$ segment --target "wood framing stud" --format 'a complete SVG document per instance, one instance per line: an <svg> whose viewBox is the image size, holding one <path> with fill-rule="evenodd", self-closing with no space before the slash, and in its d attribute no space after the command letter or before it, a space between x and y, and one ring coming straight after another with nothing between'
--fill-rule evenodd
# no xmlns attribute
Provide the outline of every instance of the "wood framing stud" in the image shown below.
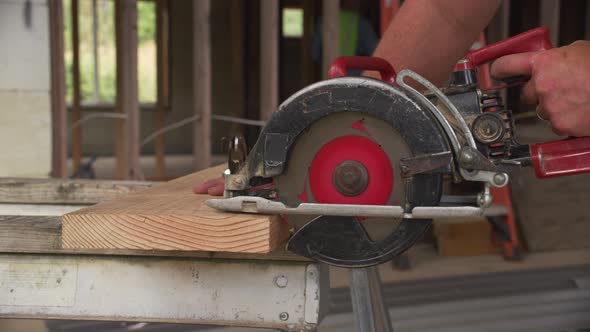
<svg viewBox="0 0 590 332"><path fill-rule="evenodd" d="M166 108L168 107L169 93L169 21L168 0L156 0L156 12L157 18L156 27L157 63L157 106L154 119L154 130L160 130L165 126L166 114ZM155 169L157 179L164 179L166 176L165 153L165 136L163 134L156 137L154 141L154 151L156 164Z"/></svg>
<svg viewBox="0 0 590 332"><path fill-rule="evenodd" d="M193 0L193 99L194 114L199 118L194 122L193 145L193 153L195 170L200 170L209 167L211 162L211 56L210 33L210 0Z"/></svg>
<svg viewBox="0 0 590 332"><path fill-rule="evenodd" d="M556 48L559 44L559 38L560 16L560 10L561 0L541 0L540 9L540 25L549 27L550 33L550 38L553 45Z"/></svg>
<svg viewBox="0 0 590 332"><path fill-rule="evenodd" d="M137 0L122 0L116 2L116 37L117 77L117 111L126 115L126 119L117 121L117 139L116 146L117 168L117 177L121 179L137 179L143 176L140 169L139 160L140 155L139 118L138 84L137 65Z"/></svg>
<svg viewBox="0 0 590 332"><path fill-rule="evenodd" d="M64 52L64 25L63 4L61 0L50 0L48 4L49 6L49 23L51 62L51 110L52 132L52 176L62 178L67 177L67 120L65 96L65 75Z"/></svg>
<svg viewBox="0 0 590 332"><path fill-rule="evenodd" d="M245 94L245 80L244 76L245 72L244 68L245 64L245 47L244 10L247 3L239 0L233 0L229 5L229 23L230 45L231 49L230 56L231 84L226 86L231 87L231 93L233 100L231 108L231 114L238 117L247 118L245 107L246 103ZM243 136L246 131L245 126L240 124L235 123L230 126L231 132Z"/></svg>
<svg viewBox="0 0 590 332"><path fill-rule="evenodd" d="M328 71L332 62L340 55L340 25L339 14L340 8L339 6L340 0L324 0L323 3L322 48L322 77L327 78Z"/></svg>
<svg viewBox="0 0 590 332"><path fill-rule="evenodd" d="M78 0L72 0L71 6L72 42L73 55L72 60L72 86L73 90L72 103L72 124L79 122L81 119L81 97L80 66L79 43L79 19ZM76 126L72 132L72 166L74 173L81 165L82 130L81 126Z"/></svg>
<svg viewBox="0 0 590 332"><path fill-rule="evenodd" d="M509 37L510 5L510 0L503 0L495 15L492 19L488 25L486 29L487 35L487 43L489 44L503 40Z"/></svg>
<svg viewBox="0 0 590 332"><path fill-rule="evenodd" d="M278 17L279 13L279 2L275 0L261 0L260 23L260 120L268 120L273 112L278 108L279 86L278 74L279 70L279 25L279 21Z"/></svg>

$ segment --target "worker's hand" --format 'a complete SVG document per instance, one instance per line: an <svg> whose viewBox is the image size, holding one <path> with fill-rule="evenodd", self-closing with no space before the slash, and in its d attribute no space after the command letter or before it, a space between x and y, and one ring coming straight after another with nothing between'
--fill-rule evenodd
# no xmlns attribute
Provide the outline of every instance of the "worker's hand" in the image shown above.
<svg viewBox="0 0 590 332"><path fill-rule="evenodd" d="M193 189L194 194L208 194L214 196L222 196L224 192L224 178L217 178L209 180L197 185Z"/></svg>
<svg viewBox="0 0 590 332"><path fill-rule="evenodd" d="M491 65L491 73L494 78L499 79L517 76L530 76L531 80L523 86L521 98L526 104L538 104L537 112L540 117L550 122L553 130L557 135L580 136L590 136L590 41L577 41L570 45L539 52L524 53L505 56L498 59Z"/></svg>

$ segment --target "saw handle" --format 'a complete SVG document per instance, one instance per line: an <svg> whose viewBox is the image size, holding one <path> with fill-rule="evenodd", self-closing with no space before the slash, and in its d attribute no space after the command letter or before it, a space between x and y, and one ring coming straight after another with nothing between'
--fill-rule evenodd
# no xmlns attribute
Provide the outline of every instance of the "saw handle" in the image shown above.
<svg viewBox="0 0 590 332"><path fill-rule="evenodd" d="M537 177L542 179L547 178L586 173L590 173L590 137L580 137L530 145L531 160Z"/></svg>
<svg viewBox="0 0 590 332"><path fill-rule="evenodd" d="M507 55L529 52L544 51L552 48L548 28L544 27L538 27L512 37L489 45L470 52L464 57L467 61L456 65L463 67L455 69L472 69L486 63Z"/></svg>
<svg viewBox="0 0 590 332"><path fill-rule="evenodd" d="M332 63L328 73L328 78L346 77L349 70L364 70L377 71L381 74L381 79L386 82L395 85L396 73L394 69L390 63L383 59L378 57L362 56L341 56L334 60Z"/></svg>

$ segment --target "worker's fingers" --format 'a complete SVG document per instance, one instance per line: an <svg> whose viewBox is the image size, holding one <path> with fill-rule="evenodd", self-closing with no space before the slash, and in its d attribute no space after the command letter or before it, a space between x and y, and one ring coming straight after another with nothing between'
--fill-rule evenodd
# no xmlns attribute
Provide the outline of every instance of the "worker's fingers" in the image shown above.
<svg viewBox="0 0 590 332"><path fill-rule="evenodd" d="M549 114L544 109L541 105L537 105L535 112L536 112L538 118L545 121L549 121Z"/></svg>
<svg viewBox="0 0 590 332"><path fill-rule="evenodd" d="M490 71L491 76L496 79L503 79L518 76L531 76L534 56L538 52L528 52L526 53L522 53L504 56L499 58L492 63Z"/></svg>
<svg viewBox="0 0 590 332"><path fill-rule="evenodd" d="M536 89L534 85L534 82L530 81L527 82L527 83L522 86L521 93L521 101L526 104L530 105L534 105L538 104L538 98Z"/></svg>
<svg viewBox="0 0 590 332"><path fill-rule="evenodd" d="M205 194L209 193L210 188L214 188L215 187L220 186L223 188L224 183L224 179L222 178L215 178L217 179L212 179L196 185L193 189L194 194Z"/></svg>
<svg viewBox="0 0 590 332"><path fill-rule="evenodd" d="M213 186L208 189L208 194L212 196L222 196L224 192L224 188L225 188L223 183L221 183L221 184Z"/></svg>
<svg viewBox="0 0 590 332"><path fill-rule="evenodd" d="M559 136L567 136L563 131L559 129L552 126L552 128L551 128L554 133Z"/></svg>

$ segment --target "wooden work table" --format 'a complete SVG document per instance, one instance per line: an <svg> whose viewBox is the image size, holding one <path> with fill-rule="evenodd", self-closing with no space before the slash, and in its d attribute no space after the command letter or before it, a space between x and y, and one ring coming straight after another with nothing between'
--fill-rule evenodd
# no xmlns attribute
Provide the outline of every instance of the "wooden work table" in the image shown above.
<svg viewBox="0 0 590 332"><path fill-rule="evenodd" d="M202 231L220 239L227 230L229 242L236 241L236 231L227 228L228 215L214 211L202 211L205 196L192 194L192 186L205 178L220 175L220 168L213 169L163 184L95 180L0 179L0 203L8 214L16 205L18 213L46 211L49 215L0 215L0 318L17 318L165 322L274 328L284 330L302 330L318 325L327 302L322 294L329 289L327 273L321 271L318 265L306 259L285 252L286 229L284 223L275 223L270 216L247 216L251 221L240 235L253 245L231 246L225 251L205 250L211 246L201 237L189 234ZM175 247L142 234L142 246L126 246L125 238L138 241L137 233L152 231L142 222L130 225L129 220L138 217L155 221L162 230L158 235L186 241L182 246ZM200 211L208 217L207 223L217 220L225 226L217 230L213 227L203 227ZM67 215L65 224L60 215L64 206L79 210ZM121 223L108 231L102 226L106 214L107 223ZM77 234L64 241L63 232L67 228ZM231 223L241 225L243 217L230 217ZM115 232L120 225L128 227L128 232ZM95 240L102 236L103 242Z"/></svg>
<svg viewBox="0 0 590 332"><path fill-rule="evenodd" d="M300 330L317 326L327 305L323 294L329 290L328 275L334 288L348 285L348 271L336 268L327 273L314 263L284 251L284 246L278 245L268 253L218 252L193 250L83 247L62 247L62 221L60 215L16 216L0 215L0 317L158 322L230 325ZM187 178L156 186L152 183L78 180L36 180L12 179L0 180L0 204L34 204L48 208L65 204L84 208L70 216L100 213L110 206L118 207L113 214L129 211L123 202L133 196L144 197L149 194L155 200L145 199L144 202L154 202L181 192L189 204L198 210L200 198L189 190L198 180L219 174L218 169L199 177ZM576 266L590 263L589 251L581 251L531 254L522 262L507 262L498 255L475 257L439 257L432 247L416 246L409 252L413 267L406 271L399 271L386 264L378 267L384 282L440 278L455 278L460 276L535 269L557 266ZM150 216L154 210L144 210L139 202L130 210ZM277 285L277 278L284 278L289 281L284 289ZM263 216L258 220L263 226L272 223L271 218ZM85 208L97 203L95 207Z"/></svg>
<svg viewBox="0 0 590 332"><path fill-rule="evenodd" d="M286 225L268 216L237 215L217 212L203 205L208 195L196 195L192 193L193 185L207 179L219 176L225 166L221 165L165 183L126 181L37 179L0 179L0 205L13 206L41 206L47 211L54 207L68 206L79 210L61 217L59 208L54 215L19 216L11 215L0 215L0 251L14 253L91 254L239 259L288 260L308 261L301 257L285 252L283 244L287 237ZM211 250L212 244L221 246L221 250ZM214 223L220 223L222 227L216 228ZM223 248L224 243L228 243L227 250Z"/></svg>

